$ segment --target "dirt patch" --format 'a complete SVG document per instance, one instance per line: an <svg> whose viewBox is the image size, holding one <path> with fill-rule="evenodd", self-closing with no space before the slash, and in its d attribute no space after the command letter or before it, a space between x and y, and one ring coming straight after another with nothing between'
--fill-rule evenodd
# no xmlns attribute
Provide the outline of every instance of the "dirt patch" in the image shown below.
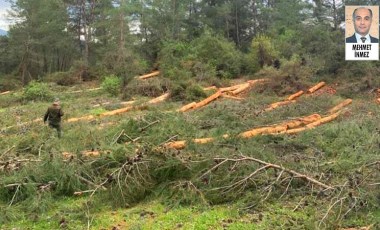
<svg viewBox="0 0 380 230"><path fill-rule="evenodd" d="M336 89L330 86L325 86L323 87L317 91L312 94L316 96L317 96L325 94L330 95L335 95L337 91L336 90Z"/></svg>

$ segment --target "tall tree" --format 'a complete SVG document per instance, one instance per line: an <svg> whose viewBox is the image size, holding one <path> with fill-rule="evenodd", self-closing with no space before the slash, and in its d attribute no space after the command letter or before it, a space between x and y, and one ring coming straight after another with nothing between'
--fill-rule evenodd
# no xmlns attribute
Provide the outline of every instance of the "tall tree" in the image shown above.
<svg viewBox="0 0 380 230"><path fill-rule="evenodd" d="M338 30L340 25L344 20L344 10L345 0L313 0L314 4L314 6L313 13L316 18L318 23L321 23L326 24L331 26L336 30Z"/></svg>
<svg viewBox="0 0 380 230"><path fill-rule="evenodd" d="M9 31L10 43L17 55L20 61L19 68L19 72L24 85L30 80L47 73L66 70L70 65L74 57L74 50L71 36L67 29L67 17L66 4L60 0L17 0L12 6L14 12L13 16L19 20Z"/></svg>

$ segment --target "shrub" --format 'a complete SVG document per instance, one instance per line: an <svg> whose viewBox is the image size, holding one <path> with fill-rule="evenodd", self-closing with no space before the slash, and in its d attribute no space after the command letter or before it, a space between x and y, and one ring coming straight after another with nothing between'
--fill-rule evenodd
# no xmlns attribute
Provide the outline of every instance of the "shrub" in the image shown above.
<svg viewBox="0 0 380 230"><path fill-rule="evenodd" d="M251 72L255 72L264 67L264 66L268 66L272 65L272 61L278 56L278 53L276 49L275 51L274 45L270 37L263 35L259 35L254 38L251 45L251 50L249 54L248 58L250 61L251 65L250 70Z"/></svg>
<svg viewBox="0 0 380 230"><path fill-rule="evenodd" d="M207 95L204 91L200 86L195 84L191 81L182 81L180 82L174 83L171 89L171 98L176 101L181 101L185 100L186 101L196 101L207 96Z"/></svg>
<svg viewBox="0 0 380 230"><path fill-rule="evenodd" d="M191 55L191 51L192 52L188 43L173 41L175 42L167 41L163 45L160 51L158 59L159 64L164 76L173 79L182 79L185 77L191 77L191 74L186 66L181 65L181 63L186 62L187 56Z"/></svg>
<svg viewBox="0 0 380 230"><path fill-rule="evenodd" d="M23 94L23 98L28 101L33 100L49 101L53 99L51 91L46 83L42 83L34 81L31 81L26 87L24 90Z"/></svg>
<svg viewBox="0 0 380 230"><path fill-rule="evenodd" d="M150 97L157 97L161 95L167 91L170 88L171 84L169 80L165 78L153 78L146 80L142 81L138 80L132 80L123 90L123 99L131 99L134 95L138 95Z"/></svg>
<svg viewBox="0 0 380 230"><path fill-rule="evenodd" d="M117 96L119 93L121 86L121 79L114 75L109 75L108 77L107 75L101 84L101 87L108 93L113 96Z"/></svg>
<svg viewBox="0 0 380 230"><path fill-rule="evenodd" d="M207 64L213 68L219 78L231 78L236 77L240 73L242 56L240 52L236 49L234 44L226 39L222 37L214 35L206 31L200 38L193 40L191 44L195 52L195 56L197 60Z"/></svg>
<svg viewBox="0 0 380 230"><path fill-rule="evenodd" d="M165 76L172 79L181 79L181 80L192 77L202 80L212 77L225 78L231 78L235 77L240 73L242 57L241 53L236 49L234 44L222 37L216 36L207 32L203 35L190 43L180 42L165 42L159 54L159 60L160 68Z"/></svg>
<svg viewBox="0 0 380 230"><path fill-rule="evenodd" d="M0 92L2 92L10 90L14 90L20 87L21 86L21 82L18 80L12 75L0 75Z"/></svg>
<svg viewBox="0 0 380 230"><path fill-rule="evenodd" d="M76 84L78 80L74 75L69 72L56 72L46 76L45 80L49 82L54 82L62 86L70 86Z"/></svg>

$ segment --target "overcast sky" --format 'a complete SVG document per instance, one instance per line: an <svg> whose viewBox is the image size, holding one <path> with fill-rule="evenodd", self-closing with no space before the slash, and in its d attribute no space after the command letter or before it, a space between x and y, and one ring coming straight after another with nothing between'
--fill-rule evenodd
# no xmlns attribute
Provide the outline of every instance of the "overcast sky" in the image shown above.
<svg viewBox="0 0 380 230"><path fill-rule="evenodd" d="M10 9L10 4L4 0L0 0L0 29L7 30L8 32L8 26L9 22L8 22L6 14L7 13L6 11Z"/></svg>

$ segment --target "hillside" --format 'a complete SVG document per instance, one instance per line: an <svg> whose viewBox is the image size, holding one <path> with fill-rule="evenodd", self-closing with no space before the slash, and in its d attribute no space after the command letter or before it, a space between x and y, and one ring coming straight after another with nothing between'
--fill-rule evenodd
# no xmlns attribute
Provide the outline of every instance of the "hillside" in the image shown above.
<svg viewBox="0 0 380 230"><path fill-rule="evenodd" d="M158 73L148 77L135 78L129 85L130 92L137 92L125 100L110 95L96 83L67 86L49 85L52 96L60 98L64 112L63 137L58 139L55 131L43 124L42 117L52 100L25 100L25 93L16 90L0 94L0 121L2 126L0 145L0 200L2 229L55 229L59 227L71 229L312 229L346 229L364 227L375 230L380 224L379 154L380 140L380 107L377 101L380 96L373 90L363 90L354 95L346 93L363 82L317 81L299 81L295 84L285 77L257 76L253 80L249 77L220 82L220 85L211 87L207 82L198 82L197 88L184 92L186 100L177 100L179 93L172 88L159 91L157 86L166 82L165 77Z"/></svg>

